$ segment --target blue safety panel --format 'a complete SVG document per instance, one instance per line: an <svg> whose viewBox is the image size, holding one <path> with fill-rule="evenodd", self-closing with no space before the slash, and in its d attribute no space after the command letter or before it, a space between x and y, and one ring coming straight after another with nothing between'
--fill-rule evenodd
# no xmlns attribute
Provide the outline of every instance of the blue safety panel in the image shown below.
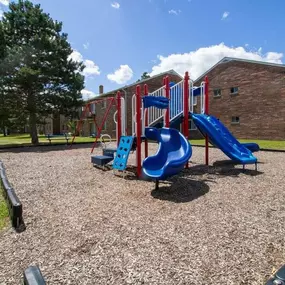
<svg viewBox="0 0 285 285"><path fill-rule="evenodd" d="M118 148L117 149L116 157L115 157L113 165L113 169L121 170L125 170L126 168L129 155L129 154L131 150L134 138L135 137L129 136L121 136Z"/></svg>
<svg viewBox="0 0 285 285"><path fill-rule="evenodd" d="M144 96L143 98L144 108L155 107L161 109L167 109L169 104L169 99L165 97L159 96Z"/></svg>
<svg viewBox="0 0 285 285"><path fill-rule="evenodd" d="M202 88L200 87L193 87L193 96L195 97L196 96L200 96L202 92Z"/></svg>
<svg viewBox="0 0 285 285"><path fill-rule="evenodd" d="M172 118L178 114L183 112L183 89L178 86L170 90L170 109L169 107L170 113L170 118Z"/></svg>

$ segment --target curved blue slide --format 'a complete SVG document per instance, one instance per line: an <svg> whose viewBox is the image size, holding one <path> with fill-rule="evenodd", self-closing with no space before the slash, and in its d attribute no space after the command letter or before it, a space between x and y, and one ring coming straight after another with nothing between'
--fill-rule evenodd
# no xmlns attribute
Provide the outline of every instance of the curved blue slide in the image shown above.
<svg viewBox="0 0 285 285"><path fill-rule="evenodd" d="M207 115L203 114L191 114L193 121L197 127L203 135L208 135L210 142L214 145L219 148L231 159L236 162L243 164L252 164L257 162L257 159L248 148L241 144L230 132L219 120L212 116Z"/></svg>
<svg viewBox="0 0 285 285"><path fill-rule="evenodd" d="M153 156L147 157L143 162L142 168L144 177L153 179L158 180L164 180L168 177L172 176L180 172L184 167L190 158L192 154L192 147L188 141L178 130L170 128L163 128L159 129L155 128L145 128L145 135L147 139L154 140L159 143L159 147L157 153Z"/></svg>

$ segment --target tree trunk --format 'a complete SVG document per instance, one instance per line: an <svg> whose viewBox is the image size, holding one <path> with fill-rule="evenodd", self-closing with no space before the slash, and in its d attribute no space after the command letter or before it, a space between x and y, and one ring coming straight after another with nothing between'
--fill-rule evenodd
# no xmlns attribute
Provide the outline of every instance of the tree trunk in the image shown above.
<svg viewBox="0 0 285 285"><path fill-rule="evenodd" d="M4 122L1 122L1 127L3 134L4 138L5 137L7 136L6 132L6 128Z"/></svg>
<svg viewBox="0 0 285 285"><path fill-rule="evenodd" d="M36 119L36 115L32 113L31 113L29 117L29 124L30 132L31 142L33 145L37 145L39 143L37 131Z"/></svg>

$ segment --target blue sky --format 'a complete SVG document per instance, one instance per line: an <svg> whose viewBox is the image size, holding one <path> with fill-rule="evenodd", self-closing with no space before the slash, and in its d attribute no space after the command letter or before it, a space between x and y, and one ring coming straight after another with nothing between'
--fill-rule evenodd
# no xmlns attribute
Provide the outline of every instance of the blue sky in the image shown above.
<svg viewBox="0 0 285 285"><path fill-rule="evenodd" d="M72 58L85 61L87 67L85 71L86 83L84 94L91 95L98 93L98 85L103 84L106 92L136 81L145 70L152 75L174 68L177 72L182 73L188 70L194 79L204 72L224 56L228 56L282 63L285 50L284 32L285 28L285 1L260 0L256 1L240 0L122 0L115 1L97 0L73 1L69 0L34 0L42 5L43 10L49 13L54 19L64 22L64 32L67 32L74 51ZM0 0L0 10L7 10L8 0Z"/></svg>

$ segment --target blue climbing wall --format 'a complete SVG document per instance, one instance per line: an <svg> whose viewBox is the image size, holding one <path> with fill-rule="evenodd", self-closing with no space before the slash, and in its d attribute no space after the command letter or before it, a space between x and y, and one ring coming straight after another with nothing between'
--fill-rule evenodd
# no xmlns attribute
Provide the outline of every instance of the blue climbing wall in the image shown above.
<svg viewBox="0 0 285 285"><path fill-rule="evenodd" d="M134 138L135 137L129 136L121 136L119 144L114 161L113 165L113 169L121 170L125 170L126 168L129 155L129 154L131 150Z"/></svg>

